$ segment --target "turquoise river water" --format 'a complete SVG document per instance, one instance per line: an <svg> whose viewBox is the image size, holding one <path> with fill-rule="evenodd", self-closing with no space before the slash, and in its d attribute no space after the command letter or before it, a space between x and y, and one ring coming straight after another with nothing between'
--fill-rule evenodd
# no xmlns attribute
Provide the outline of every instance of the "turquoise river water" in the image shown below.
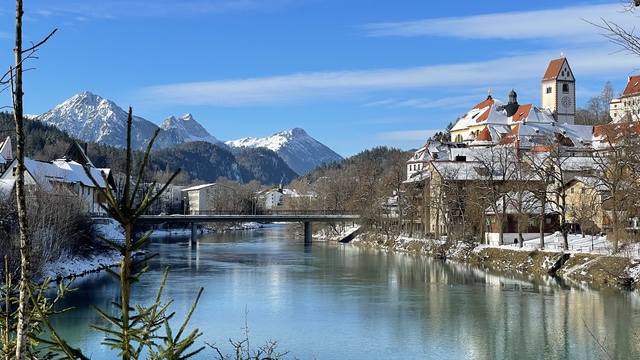
<svg viewBox="0 0 640 360"><path fill-rule="evenodd" d="M200 287L206 288L190 324L203 332L197 344L214 343L226 354L233 355L228 339L243 340L247 328L252 349L274 339L280 352L288 351L288 359L640 359L640 298L637 292L612 289L593 290L585 286L547 277L492 273L476 267L436 260L421 256L364 249L348 244L318 242L305 246L301 240L293 240L282 226L232 233L202 235L197 245L190 247L186 237L154 239L147 245L148 251L160 254L150 262L150 269L134 287L134 302L148 305L154 298L165 267L171 266L164 298L175 300L171 307L179 320L184 318ZM103 334L89 328L87 324L105 324L90 304L106 309L119 298L119 285L104 272L82 278L75 283L80 289L66 300L64 306L76 306L74 310L55 318L53 323L63 336L93 359L114 359L117 354L101 344ZM197 359L213 359L217 354L208 346Z"/></svg>

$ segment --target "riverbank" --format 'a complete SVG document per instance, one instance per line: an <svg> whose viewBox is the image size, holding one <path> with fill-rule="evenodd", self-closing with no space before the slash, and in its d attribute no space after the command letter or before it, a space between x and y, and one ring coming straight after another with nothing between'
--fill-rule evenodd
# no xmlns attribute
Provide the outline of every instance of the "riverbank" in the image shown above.
<svg viewBox="0 0 640 360"><path fill-rule="evenodd" d="M605 237L583 237L579 235L569 235L569 251L561 251L561 239L555 233L545 238L545 249L538 249L539 239L527 240L521 248L516 244L500 246L491 246L460 242L454 245L442 241L402 237L390 240L368 234L363 234L356 237L351 243L355 246L371 247L386 251L399 251L419 254L477 265L491 270L543 275L550 274L566 279L595 286L603 286L632 287L640 289L640 253L637 244L628 245L616 256L610 255L611 244Z"/></svg>
<svg viewBox="0 0 640 360"><path fill-rule="evenodd" d="M55 262L46 265L42 272L42 278L49 278L59 280L77 277L81 277L88 274L98 272L110 267L117 267L122 259L120 252L103 244L103 245L98 244L101 240L96 239L95 249L86 253L85 255L65 255ZM110 219L104 219L100 223L93 224L98 234L103 238L113 242L123 244L125 239L124 235L124 231L118 223ZM198 228L198 233L201 234L222 231L233 231L257 229L264 225L253 222L249 222L233 227L217 230L205 227ZM173 236L188 236L192 233L190 228L188 229L157 229L152 232L151 237L158 238ZM146 251L138 251L135 256L144 256Z"/></svg>

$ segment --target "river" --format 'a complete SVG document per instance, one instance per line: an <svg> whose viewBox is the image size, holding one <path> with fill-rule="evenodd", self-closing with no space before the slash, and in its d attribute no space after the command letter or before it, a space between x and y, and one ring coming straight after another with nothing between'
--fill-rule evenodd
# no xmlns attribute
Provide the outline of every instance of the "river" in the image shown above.
<svg viewBox="0 0 640 360"><path fill-rule="evenodd" d="M185 237L152 239L146 248L159 256L150 262L150 269L134 287L134 301L147 305L154 298L165 266L171 267L164 298L175 300L171 307L179 320L183 319L201 287L205 288L190 325L204 332L197 344L214 343L226 354L233 355L228 339L243 340L247 329L252 349L274 339L278 344L277 351L289 353L287 359L640 359L640 298L636 292L612 289L590 290L587 286L568 283L548 277L525 276L521 274L495 274L479 268L408 254L386 253L345 244L318 242L305 246L301 240L293 240L282 226L249 231L201 235L197 245L190 247ZM83 277L76 284L80 289L64 301L77 309L55 317L54 324L63 336L93 359L114 359L116 354L100 343L103 335L87 327L89 323L105 324L89 304L105 309L120 296L118 284L104 272ZM196 358L211 359L217 354L208 347Z"/></svg>

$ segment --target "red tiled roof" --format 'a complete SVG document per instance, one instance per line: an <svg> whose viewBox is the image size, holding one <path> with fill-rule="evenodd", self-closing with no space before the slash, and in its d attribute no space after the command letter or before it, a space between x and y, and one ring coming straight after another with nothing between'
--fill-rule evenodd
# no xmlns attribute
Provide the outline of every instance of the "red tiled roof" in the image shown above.
<svg viewBox="0 0 640 360"><path fill-rule="evenodd" d="M602 137L602 141L607 143L614 144L620 141L626 137L624 136L632 135L636 136L640 135L640 122L624 122L622 123L616 123L600 125L595 126L593 136L597 138Z"/></svg>
<svg viewBox="0 0 640 360"><path fill-rule="evenodd" d="M490 109L496 101L491 98L490 98L476 105L473 109L478 109L489 108L483 112L475 119L477 123L480 123L487 120L490 113Z"/></svg>
<svg viewBox="0 0 640 360"><path fill-rule="evenodd" d="M566 59L564 57L557 59L551 61L543 77L542 81L551 80L557 78L560 73L560 71Z"/></svg>
<svg viewBox="0 0 640 360"><path fill-rule="evenodd" d="M539 145L532 148L531 149L532 152L549 152L554 150L557 148L557 144L555 143L549 143L547 144Z"/></svg>
<svg viewBox="0 0 640 360"><path fill-rule="evenodd" d="M517 135L519 131L519 128L520 124L517 124L511 131L500 140L499 145L506 145L515 143L517 139Z"/></svg>
<svg viewBox="0 0 640 360"><path fill-rule="evenodd" d="M515 122L522 121L522 120L527 118L531 110L532 106L532 104L524 104L526 105L521 105L516 112L512 117L512 121Z"/></svg>
<svg viewBox="0 0 640 360"><path fill-rule="evenodd" d="M489 142L493 140L492 139L489 129L485 126L483 130L479 133L476 139L478 141L485 141Z"/></svg>
<svg viewBox="0 0 640 360"><path fill-rule="evenodd" d="M631 96L636 95L640 92L640 75L636 75L630 77L628 82L622 94L622 97L627 97Z"/></svg>

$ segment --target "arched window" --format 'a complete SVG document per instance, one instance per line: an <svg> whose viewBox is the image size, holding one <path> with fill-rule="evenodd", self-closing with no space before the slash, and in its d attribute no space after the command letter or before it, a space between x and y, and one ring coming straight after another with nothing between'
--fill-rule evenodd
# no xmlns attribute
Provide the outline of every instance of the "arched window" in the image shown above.
<svg viewBox="0 0 640 360"><path fill-rule="evenodd" d="M567 84L563 84L562 87L562 92L564 93L568 93L569 91L569 85Z"/></svg>
<svg viewBox="0 0 640 360"><path fill-rule="evenodd" d="M463 142L463 139L461 134L457 134L459 135L456 135L455 142Z"/></svg>

